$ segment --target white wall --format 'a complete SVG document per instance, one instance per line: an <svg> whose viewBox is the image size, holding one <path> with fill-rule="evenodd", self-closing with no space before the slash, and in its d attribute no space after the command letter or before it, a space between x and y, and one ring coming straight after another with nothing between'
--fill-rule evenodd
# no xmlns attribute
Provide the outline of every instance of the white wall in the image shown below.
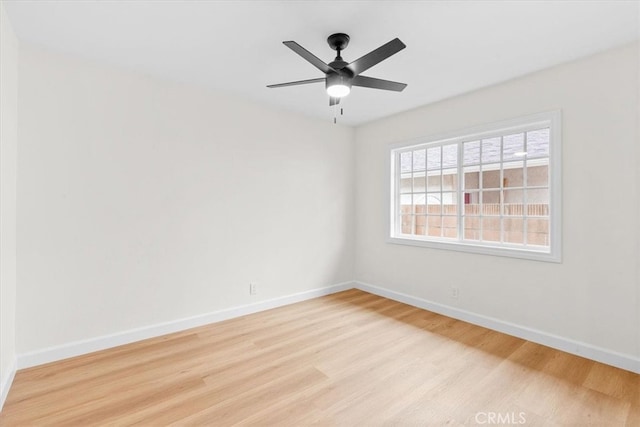
<svg viewBox="0 0 640 427"><path fill-rule="evenodd" d="M358 128L356 134L356 280L537 330L633 357L640 357L640 326L637 321L639 286L637 272L640 255L638 247L640 220L637 214L640 193L638 189L638 47L634 45L620 48L375 122ZM385 242L388 180L385 164L388 144L555 109L563 109L563 263L557 264L390 244ZM460 288L459 300L449 298L451 286Z"/></svg>
<svg viewBox="0 0 640 427"><path fill-rule="evenodd" d="M12 372L15 368L16 353L15 346L16 274L16 180L17 154L18 62L18 43L4 9L4 3L0 1L0 237L0 380L0 409L12 377Z"/></svg>
<svg viewBox="0 0 640 427"><path fill-rule="evenodd" d="M19 354L90 338L349 281L353 276L353 129L277 111L217 93L170 83L21 45L20 62L18 192L18 261L17 346ZM250 297L248 291L250 281L259 282L258 296Z"/></svg>

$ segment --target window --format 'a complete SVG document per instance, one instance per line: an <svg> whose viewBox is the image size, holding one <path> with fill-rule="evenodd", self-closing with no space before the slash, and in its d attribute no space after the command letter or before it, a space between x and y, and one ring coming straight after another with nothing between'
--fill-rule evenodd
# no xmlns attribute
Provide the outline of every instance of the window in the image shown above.
<svg viewBox="0 0 640 427"><path fill-rule="evenodd" d="M450 135L394 145L390 149L390 242L550 261L560 262L560 112L551 112L485 126Z"/></svg>

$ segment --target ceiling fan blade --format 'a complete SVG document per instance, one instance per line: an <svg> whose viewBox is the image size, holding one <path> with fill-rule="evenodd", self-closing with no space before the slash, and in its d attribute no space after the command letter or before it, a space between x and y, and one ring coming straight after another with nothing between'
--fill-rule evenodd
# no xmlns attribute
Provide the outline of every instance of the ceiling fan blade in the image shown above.
<svg viewBox="0 0 640 427"><path fill-rule="evenodd" d="M353 78L352 83L353 86L357 86L378 89L394 91L400 92L406 88L407 84L397 82L374 78L373 78L360 75Z"/></svg>
<svg viewBox="0 0 640 427"><path fill-rule="evenodd" d="M310 79L306 80L296 81L284 83L269 85L266 87L271 88L275 88L282 87L299 85L308 84L312 83L325 82L325 78L316 78L314 79Z"/></svg>
<svg viewBox="0 0 640 427"><path fill-rule="evenodd" d="M349 64L348 67L354 74L356 76L382 61L393 55L406 47L404 43L397 38L396 38L391 41L374 50Z"/></svg>
<svg viewBox="0 0 640 427"><path fill-rule="evenodd" d="M330 97L330 100L329 105L331 106L339 104L340 100L340 98L338 97Z"/></svg>
<svg viewBox="0 0 640 427"><path fill-rule="evenodd" d="M331 67L294 41L284 41L283 44L284 44L317 68L324 73L327 74L330 72L335 72L336 70Z"/></svg>

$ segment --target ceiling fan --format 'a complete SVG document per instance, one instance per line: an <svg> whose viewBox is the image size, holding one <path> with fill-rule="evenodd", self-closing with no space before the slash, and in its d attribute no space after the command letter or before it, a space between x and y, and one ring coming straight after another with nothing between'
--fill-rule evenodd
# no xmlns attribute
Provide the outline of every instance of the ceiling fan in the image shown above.
<svg viewBox="0 0 640 427"><path fill-rule="evenodd" d="M342 33L337 33L329 36L327 40L330 47L338 53L335 60L327 64L321 60L294 41L283 41L284 44L325 74L325 77L277 84L266 86L273 88L324 82L330 99L330 106L338 104L341 98L349 94L352 86L356 86L401 92L408 84L363 76L361 73L393 55L406 47L403 42L396 38L356 60L350 63L345 62L341 56L341 52L346 48L350 40L349 35Z"/></svg>

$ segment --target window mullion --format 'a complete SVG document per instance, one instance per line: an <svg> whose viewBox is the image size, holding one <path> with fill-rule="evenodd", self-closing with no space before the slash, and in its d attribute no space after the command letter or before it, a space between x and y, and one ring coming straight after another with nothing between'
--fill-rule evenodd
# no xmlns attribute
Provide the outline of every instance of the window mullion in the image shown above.
<svg viewBox="0 0 640 427"><path fill-rule="evenodd" d="M395 159L396 166L395 183L395 198L396 208L395 206L396 214L396 219L394 223L397 234L402 234L402 222L401 199L401 178L402 174L401 167L401 156L398 152Z"/></svg>
<svg viewBox="0 0 640 427"><path fill-rule="evenodd" d="M442 188L444 185L444 143L440 148L440 238L442 238L443 232L442 228L443 223L442 219L444 210L444 201L442 197Z"/></svg>
<svg viewBox="0 0 640 427"><path fill-rule="evenodd" d="M525 154L523 161L523 245L527 247L528 243L528 192L527 188L528 184L527 169L527 155ZM524 152L527 153L528 147L528 133L524 131Z"/></svg>
<svg viewBox="0 0 640 427"><path fill-rule="evenodd" d="M479 230L480 236L479 241L483 241L484 234L483 236L484 217L483 213L484 209L483 200L483 164L482 159L483 149L482 139L479 140L479 161L478 166L479 170L478 181L478 198L479 208L478 212L479 224Z"/></svg>
<svg viewBox="0 0 640 427"><path fill-rule="evenodd" d="M504 138L502 135L500 138L500 163L499 186L499 202L500 206L499 213L500 240L500 244L504 243Z"/></svg>
<svg viewBox="0 0 640 427"><path fill-rule="evenodd" d="M456 164L457 164L457 200L456 219L457 227L458 241L464 240L464 226L465 216L463 212L464 208L463 183L464 177L463 167L462 163L463 155L463 142L458 140L457 147L457 156L458 156Z"/></svg>
<svg viewBox="0 0 640 427"><path fill-rule="evenodd" d="M413 157L414 153L412 150L411 155L411 172L410 176L411 182L411 234L414 235L416 234L416 222L415 201L415 192L414 183L415 179L414 170L414 159Z"/></svg>

